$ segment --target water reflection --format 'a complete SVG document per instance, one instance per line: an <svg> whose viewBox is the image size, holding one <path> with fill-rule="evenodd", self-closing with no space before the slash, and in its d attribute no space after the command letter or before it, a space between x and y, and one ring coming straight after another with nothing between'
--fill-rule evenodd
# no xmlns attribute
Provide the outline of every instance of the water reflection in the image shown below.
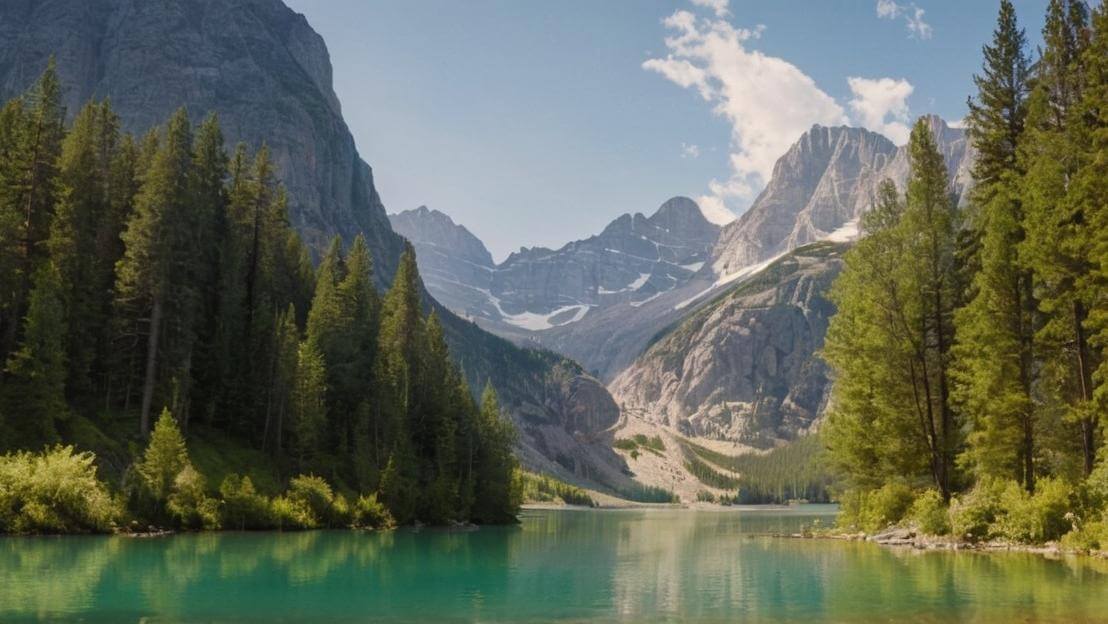
<svg viewBox="0 0 1108 624"><path fill-rule="evenodd" d="M798 512L527 511L522 526L465 532L403 530L387 533L315 532L279 534L202 534L150 539L88 537L0 539L0 620L163 621L674 621L895 621L927 614L925 621L1090 621L1108 616L1108 563L1076 557L1055 561L1032 555L916 552L884 549L868 544L769 538L765 533L793 531L816 516Z"/></svg>

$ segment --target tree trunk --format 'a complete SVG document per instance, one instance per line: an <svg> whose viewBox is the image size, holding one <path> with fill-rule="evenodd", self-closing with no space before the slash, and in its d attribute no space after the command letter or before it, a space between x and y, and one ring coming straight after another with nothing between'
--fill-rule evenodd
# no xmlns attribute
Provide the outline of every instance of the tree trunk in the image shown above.
<svg viewBox="0 0 1108 624"><path fill-rule="evenodd" d="M1081 301L1073 301L1073 317L1076 345L1077 364L1081 394L1081 409L1089 408L1092 399L1092 390L1091 367L1089 360L1088 340L1083 326L1087 313ZM1095 422L1089 415L1083 415L1080 419L1082 434L1082 446L1084 462L1084 473L1086 477L1092 472L1095 461L1096 450L1095 443Z"/></svg>
<svg viewBox="0 0 1108 624"><path fill-rule="evenodd" d="M151 314L150 327L147 350L146 364L140 422L140 431L144 438L149 435L150 427L150 411L156 377L156 366L158 343L160 332L162 309L161 296L155 297Z"/></svg>

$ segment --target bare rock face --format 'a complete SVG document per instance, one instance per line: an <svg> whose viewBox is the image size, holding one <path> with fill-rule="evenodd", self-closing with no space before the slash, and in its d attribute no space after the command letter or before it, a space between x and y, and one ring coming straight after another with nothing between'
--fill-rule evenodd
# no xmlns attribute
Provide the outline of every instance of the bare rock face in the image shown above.
<svg viewBox="0 0 1108 624"><path fill-rule="evenodd" d="M126 129L140 134L165 121L178 108L185 105L195 122L212 112L218 114L229 145L242 141L254 149L266 142L290 198L290 219L316 253L336 234L349 241L360 232L368 237L380 279L391 278L402 242L391 231L368 165L358 156L333 89L330 59L324 42L303 17L276 0L15 0L0 3L0 97L11 98L26 89L45 68L49 55L55 55L64 90L64 101L71 116L90 98L110 98Z"/></svg>
<svg viewBox="0 0 1108 624"><path fill-rule="evenodd" d="M804 244L823 239L849 240L856 237L858 218L873 205L880 182L890 178L903 193L909 173L907 146L897 147L882 135L860 128L839 127L829 128L817 125L812 128L777 161L770 182L747 212L723 229L713 251L711 265L717 275L723 276L777 256ZM939 116L927 116L926 120L946 161L951 181L951 192L962 198L971 181L970 171L974 155L963 130L949 127Z"/></svg>
<svg viewBox="0 0 1108 624"><path fill-rule="evenodd" d="M495 266L491 255L483 243L466 228L456 223L444 213L422 206L416 209L388 215L394 231L411 241L416 251L420 273L428 290L435 299L456 313L468 317L497 314L489 298Z"/></svg>
<svg viewBox="0 0 1108 624"><path fill-rule="evenodd" d="M841 267L845 243L818 243L797 249L731 289L687 317L663 335L609 385L614 397L628 413L674 428L691 437L713 438L768 448L779 440L790 440L811 427L822 413L830 388L827 367L818 357L833 308L824 296Z"/></svg>

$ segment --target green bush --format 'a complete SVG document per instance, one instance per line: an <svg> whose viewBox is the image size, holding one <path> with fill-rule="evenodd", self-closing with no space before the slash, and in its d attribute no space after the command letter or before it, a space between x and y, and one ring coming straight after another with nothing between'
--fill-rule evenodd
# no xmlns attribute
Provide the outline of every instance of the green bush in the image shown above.
<svg viewBox="0 0 1108 624"><path fill-rule="evenodd" d="M87 452L76 453L72 446L58 446L40 453L22 452L0 456L0 533L68 533L111 532L119 515L119 506L112 498L105 484L97 479L94 454Z"/></svg>
<svg viewBox="0 0 1108 624"><path fill-rule="evenodd" d="M877 490L852 490L845 493L840 497L840 513L836 523L840 529L873 533L882 530L898 523L906 517L913 503L913 492L906 484L894 482L886 484Z"/></svg>
<svg viewBox="0 0 1108 624"><path fill-rule="evenodd" d="M1040 479L1033 495L1026 492L1024 488L1014 481L1007 482L1000 496L1000 509L991 531L993 535L1022 543L1039 543L1058 539L1073 527L1065 518L1069 508L1072 490L1065 482L1055 478Z"/></svg>
<svg viewBox="0 0 1108 624"><path fill-rule="evenodd" d="M271 512L276 528L286 530L313 529L319 526L317 520L306 506L293 501L286 496L278 496L271 502Z"/></svg>
<svg viewBox="0 0 1108 624"><path fill-rule="evenodd" d="M928 489L919 495L908 512L908 516L916 525L919 531L928 535L944 535L949 533L951 529L947 507L938 491L934 489Z"/></svg>
<svg viewBox="0 0 1108 624"><path fill-rule="evenodd" d="M222 525L227 529L250 530L267 529L276 527L272 512L270 501L264 496L257 493L249 476L243 476L233 473L226 476L220 486L220 495L222 499Z"/></svg>
<svg viewBox="0 0 1108 624"><path fill-rule="evenodd" d="M713 503L717 502L717 498L712 492L704 490L699 490L696 495L697 502L704 502Z"/></svg>
<svg viewBox="0 0 1108 624"><path fill-rule="evenodd" d="M871 493L867 499L861 518L861 524L863 529L868 532L873 532L882 530L898 523L906 516L913 502L913 492L905 483L893 482L885 485Z"/></svg>
<svg viewBox="0 0 1108 624"><path fill-rule="evenodd" d="M299 506L307 516L311 518L311 527L327 526L331 524L333 509L334 496L331 488L323 478L313 475L300 475L291 479L286 496L293 504Z"/></svg>
<svg viewBox="0 0 1108 624"><path fill-rule="evenodd" d="M192 529L215 530L220 528L220 511L218 501L208 496L204 489L205 480L201 474L190 465L186 466L175 478L172 492L167 502L167 509L171 517L183 528Z"/></svg>
<svg viewBox="0 0 1108 624"><path fill-rule="evenodd" d="M970 491L953 499L950 508L951 533L959 538L974 541L986 539L992 536L992 527L1002 511L1001 498L1004 488L1004 482L985 479L981 481Z"/></svg>
<svg viewBox="0 0 1108 624"><path fill-rule="evenodd" d="M1061 541L1062 547L1083 551L1108 550L1108 521L1103 519L1086 523L1079 528L1073 530L1062 537Z"/></svg>
<svg viewBox="0 0 1108 624"><path fill-rule="evenodd" d="M387 508L377 498L376 494L360 496L351 508L351 525L358 528L369 528L380 529L393 527L395 523Z"/></svg>

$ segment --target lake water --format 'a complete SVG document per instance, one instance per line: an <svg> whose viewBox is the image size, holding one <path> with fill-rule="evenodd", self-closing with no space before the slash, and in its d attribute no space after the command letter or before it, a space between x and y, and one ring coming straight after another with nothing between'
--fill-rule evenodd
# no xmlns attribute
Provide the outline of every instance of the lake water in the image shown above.
<svg viewBox="0 0 1108 624"><path fill-rule="evenodd" d="M774 538L765 533L793 531L818 519L825 525L833 520L830 507L807 506L789 510L759 511L620 510L525 510L520 527L486 528L469 532L399 530L385 533L342 532L193 534L158 538L92 537L0 538L0 621L165 622L726 622L905 622L1067 622L1108 621L1108 562L1086 558L1047 559L1036 555L921 552L878 547L872 544Z"/></svg>

